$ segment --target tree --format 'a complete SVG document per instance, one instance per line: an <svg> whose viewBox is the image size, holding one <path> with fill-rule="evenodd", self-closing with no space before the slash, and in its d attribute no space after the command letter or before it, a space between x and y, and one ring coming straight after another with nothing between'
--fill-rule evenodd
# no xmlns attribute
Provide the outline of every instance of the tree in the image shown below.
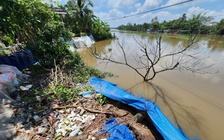
<svg viewBox="0 0 224 140"><path fill-rule="evenodd" d="M224 19L222 19L216 26L216 31L218 35L224 35Z"/></svg>
<svg viewBox="0 0 224 140"><path fill-rule="evenodd" d="M200 32L200 34L204 33L205 34L209 32L207 27L206 24L210 22L213 18L208 16L208 17L204 15L206 14L199 14L197 15L193 15L193 17L192 18L188 20L186 24L187 24L188 28L189 29L191 33L199 34Z"/></svg>
<svg viewBox="0 0 224 140"><path fill-rule="evenodd" d="M89 0L69 0L65 6L67 11L68 15L67 19L69 24L67 24L68 26L73 23L76 26L72 26L73 29L72 30L76 32L85 32L90 33L92 29L91 30L92 18L94 18L95 17L92 10L88 7L93 7L93 3Z"/></svg>
<svg viewBox="0 0 224 140"><path fill-rule="evenodd" d="M79 35L82 32L89 34L92 34L96 40L100 40L112 38L112 36L110 32L110 28L108 24L107 23L102 21L94 15L93 11L89 8L92 7L93 7L93 3L89 0L69 0L65 6L65 10L67 11L67 14L65 18L65 24L66 28Z"/></svg>
<svg viewBox="0 0 224 140"><path fill-rule="evenodd" d="M135 52L128 52L129 48L125 47L119 42L118 43L118 48L120 53L121 51L121 55L122 59L118 60L120 59L113 57L113 51L109 52L105 55L105 54L102 55L97 53L96 50L92 54L98 59L109 62L127 66L128 67L132 69L139 75L143 78L144 81L148 82L154 79L157 74L167 71L174 70L174 69L179 70L186 70L190 71L194 73L204 73L203 69L207 67L203 62L202 63L203 58L199 57L195 54L191 52L191 50L196 43L197 43L199 38L196 36L192 36L190 37L187 45L182 47L178 45L178 48L173 48L172 50L166 51L167 49L166 47L162 45L162 35L158 35L156 41L154 45L149 45L148 43L142 42L134 38L133 38L136 42L137 44ZM133 65L133 61L137 61L137 65Z"/></svg>
<svg viewBox="0 0 224 140"><path fill-rule="evenodd" d="M156 30L159 30L160 29L160 25L158 21L158 17L156 16L151 20L151 24L150 27Z"/></svg>
<svg viewBox="0 0 224 140"><path fill-rule="evenodd" d="M26 47L30 48L35 56L38 57L39 61L43 64L50 67L53 65L54 59L57 59L59 62L68 52L68 48L67 50L68 45L66 42L70 37L69 31L65 30L61 21L60 16L52 11L51 10L48 4L44 3L40 0L16 0L12 1L7 0L0 3L0 7L2 7L0 13L0 27L1 33L4 39L4 36L9 38L15 42L16 39ZM61 39L63 36L63 40Z"/></svg>
<svg viewBox="0 0 224 140"><path fill-rule="evenodd" d="M103 40L112 38L112 36L110 32L110 28L108 24L107 23L102 21L98 18L95 18L93 21L91 26L92 30L91 32L94 38L94 39L99 40Z"/></svg>
<svg viewBox="0 0 224 140"><path fill-rule="evenodd" d="M158 17L156 15L153 19L152 17L151 23L156 22L158 22Z"/></svg>

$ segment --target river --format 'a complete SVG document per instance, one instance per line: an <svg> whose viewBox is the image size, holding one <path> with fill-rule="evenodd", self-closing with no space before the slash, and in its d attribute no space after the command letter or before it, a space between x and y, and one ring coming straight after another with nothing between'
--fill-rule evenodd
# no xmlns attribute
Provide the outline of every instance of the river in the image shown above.
<svg viewBox="0 0 224 140"><path fill-rule="evenodd" d="M137 96L150 99L158 105L164 113L174 124L178 124L185 133L191 138L199 138L203 140L224 140L224 134L223 130L224 124L224 47L224 37L220 36L208 36L209 40L205 38L192 48L192 54L196 54L198 57L203 56L202 62L206 65L212 66L201 70L206 71L201 74L194 73L182 70L181 71L175 70L159 73L149 84L142 82L143 79L133 70L126 66L110 63L106 63L103 61L95 59L89 52L89 50L85 50L79 51L87 64L96 68L102 71L114 73L115 77L108 77L106 80L116 83L122 88L128 90ZM138 33L114 31L112 33L116 35L117 39L97 42L93 45L97 48L97 52L103 55L112 54L112 58L119 60L123 59L121 51L118 46L118 41L123 46L128 53L126 54L129 62L133 65L137 66L135 59L133 59L134 54L139 51L135 40L142 42L146 45L154 45L156 39L155 35L151 35L146 33L142 34ZM187 44L187 39L179 35L169 35L162 38L162 46L167 47L163 51L174 49ZM166 59L166 63L168 63Z"/></svg>

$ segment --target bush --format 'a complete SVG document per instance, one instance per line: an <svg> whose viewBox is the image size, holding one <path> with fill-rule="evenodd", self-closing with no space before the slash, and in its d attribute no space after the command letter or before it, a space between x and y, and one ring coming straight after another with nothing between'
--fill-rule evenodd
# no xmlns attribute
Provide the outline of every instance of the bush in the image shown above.
<svg viewBox="0 0 224 140"><path fill-rule="evenodd" d="M84 62L81 57L77 52L73 52L72 55L70 55L66 56L63 62L63 64L61 64L65 70L69 70L71 72L67 72L72 74L74 82L77 83L83 83L87 82L89 78L94 76L95 77L103 78L106 75L93 67L88 66L84 64Z"/></svg>
<svg viewBox="0 0 224 140"><path fill-rule="evenodd" d="M112 38L112 34L110 32L110 27L107 23L102 21L98 18L94 20L92 24L92 32L91 32L92 34L95 39L95 40L99 41L100 40L110 39Z"/></svg>

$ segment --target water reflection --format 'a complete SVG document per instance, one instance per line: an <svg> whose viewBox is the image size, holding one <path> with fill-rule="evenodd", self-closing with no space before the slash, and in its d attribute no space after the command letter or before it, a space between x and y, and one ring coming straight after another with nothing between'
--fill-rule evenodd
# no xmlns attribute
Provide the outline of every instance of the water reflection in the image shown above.
<svg viewBox="0 0 224 140"><path fill-rule="evenodd" d="M211 51L223 51L224 49L224 36L210 36L210 40L209 38L207 42L208 42L208 46L207 44L208 48L211 48Z"/></svg>
<svg viewBox="0 0 224 140"><path fill-rule="evenodd" d="M177 44L182 44L180 43L184 41L182 40L181 40L176 37L178 35L174 35L172 34L170 35L165 36L167 37L163 37L163 41L167 44L169 44L169 46L175 47L179 45Z"/></svg>
<svg viewBox="0 0 224 140"><path fill-rule="evenodd" d="M205 120L203 116L202 117L195 108L183 105L181 102L179 102L178 98L174 96L170 96L162 87L151 82L141 82L136 84L128 89L127 90L132 93L135 93L136 96L138 96L142 97L142 94L136 94L136 92L139 93L144 93L144 98L150 99L153 102L159 105L168 114L169 118L174 124L185 132L186 131L185 129L187 125L188 126L195 132L197 132L206 137L204 130L206 126L203 125L204 120ZM196 133L191 137L197 137ZM181 127L184 126L185 126L185 127Z"/></svg>
<svg viewBox="0 0 224 140"><path fill-rule="evenodd" d="M106 40L104 41L98 42L94 45L98 47L95 48L97 48L97 52L101 54L105 54L109 51L105 49L105 48L109 47L112 43L113 42L116 40Z"/></svg>

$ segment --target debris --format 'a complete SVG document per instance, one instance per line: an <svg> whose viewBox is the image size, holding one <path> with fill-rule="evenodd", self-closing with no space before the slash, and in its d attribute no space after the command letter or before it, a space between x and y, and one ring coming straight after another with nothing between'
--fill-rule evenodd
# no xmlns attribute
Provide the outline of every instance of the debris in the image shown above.
<svg viewBox="0 0 224 140"><path fill-rule="evenodd" d="M21 90L26 91L30 89L33 85L29 84L31 85L21 86L20 87Z"/></svg>
<svg viewBox="0 0 224 140"><path fill-rule="evenodd" d="M21 101L21 96L18 94L16 98L16 101Z"/></svg>
<svg viewBox="0 0 224 140"><path fill-rule="evenodd" d="M128 112L122 109L117 109L119 110L115 110L113 113L117 116L120 117L124 116L128 114Z"/></svg>
<svg viewBox="0 0 224 140"><path fill-rule="evenodd" d="M69 136L76 136L80 130L80 127L78 127L73 131L71 132Z"/></svg>
<svg viewBox="0 0 224 140"><path fill-rule="evenodd" d="M86 91L88 92L82 92L78 94L86 98L91 97L91 94L94 92L90 91Z"/></svg>
<svg viewBox="0 0 224 140"><path fill-rule="evenodd" d="M47 132L48 129L45 127L39 126L38 128L38 132L36 133L41 134Z"/></svg>
<svg viewBox="0 0 224 140"><path fill-rule="evenodd" d="M41 101L41 97L40 96L36 96L36 99L39 101Z"/></svg>
<svg viewBox="0 0 224 140"><path fill-rule="evenodd" d="M36 122L40 121L41 119L42 118L37 115L36 115L33 117Z"/></svg>
<svg viewBox="0 0 224 140"><path fill-rule="evenodd" d="M80 96L76 97L70 102L66 102L61 99L55 98L47 99L55 95L54 91L50 91L49 93L41 95L41 93L36 93L29 89L33 87L36 89L36 87L42 89L44 85L50 83L41 79L41 82L37 80L33 80L25 86L20 86L20 90L16 92L17 98L21 98L16 101L18 102L13 102L7 99L1 100L5 107L7 105L12 108L14 113L10 119L11 119L12 124L16 125L16 135L17 139L27 136L27 140L35 139L58 140L64 139L69 140L73 139L104 140L109 137L109 133L102 134L102 132L105 122L115 117L122 122L122 124L130 126L131 130L135 136L140 135L139 132L143 131L141 132L152 134L147 131L148 128L138 124L132 119L135 113L131 113L132 111L125 110L123 104L121 107L116 105L113 100L102 105L100 104L96 93L85 88L86 84L73 84L65 83L71 88L79 88L80 92ZM145 137L137 137L141 139Z"/></svg>

